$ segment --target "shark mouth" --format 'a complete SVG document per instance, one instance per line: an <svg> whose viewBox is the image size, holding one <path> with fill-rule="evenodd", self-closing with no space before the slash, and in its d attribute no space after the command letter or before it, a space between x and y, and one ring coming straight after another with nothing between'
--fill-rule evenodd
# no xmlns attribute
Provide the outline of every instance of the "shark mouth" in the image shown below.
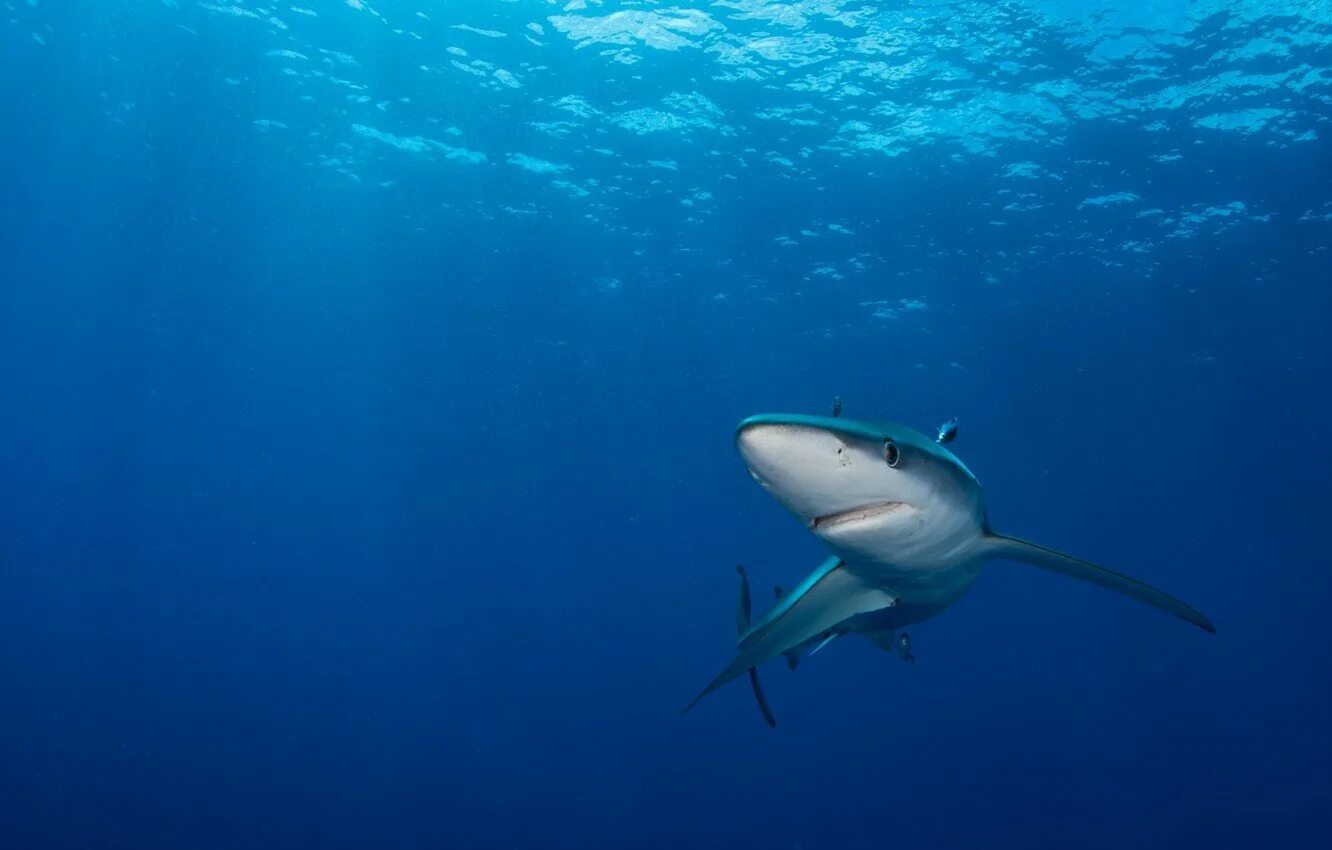
<svg viewBox="0 0 1332 850"><path fill-rule="evenodd" d="M811 531L822 531L838 525L866 520L900 511L911 511L911 506L903 502L885 501L859 507L840 512L817 517L811 521L809 527Z"/></svg>

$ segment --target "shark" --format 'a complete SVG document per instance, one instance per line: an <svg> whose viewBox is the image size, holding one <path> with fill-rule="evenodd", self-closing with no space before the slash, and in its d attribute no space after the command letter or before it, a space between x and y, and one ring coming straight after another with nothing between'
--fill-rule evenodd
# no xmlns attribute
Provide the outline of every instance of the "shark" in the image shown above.
<svg viewBox="0 0 1332 850"><path fill-rule="evenodd" d="M1210 633L1217 631L1211 620L1190 605L1142 581L1057 550L995 531L988 522L985 492L968 467L944 445L904 425L891 422L796 414L763 414L744 419L736 429L735 445L753 480L823 543L829 556L757 621L750 623L748 583L742 568L737 654L682 711L682 715L726 683L747 674L766 721L776 725L758 681L757 667L784 654L793 668L798 654L812 647L814 651L843 634L858 634L889 650L896 630L931 619L960 599L974 583L985 563L999 560L1020 563L1092 584L1155 608Z"/></svg>

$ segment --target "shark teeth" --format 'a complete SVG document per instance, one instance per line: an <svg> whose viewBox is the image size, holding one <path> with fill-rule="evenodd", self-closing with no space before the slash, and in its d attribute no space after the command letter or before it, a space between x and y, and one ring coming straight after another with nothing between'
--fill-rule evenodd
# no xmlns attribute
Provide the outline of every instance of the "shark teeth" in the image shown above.
<svg viewBox="0 0 1332 850"><path fill-rule="evenodd" d="M811 522L809 527L813 531L825 530L830 527L847 523L865 520L893 513L897 511L911 508L906 503L893 501L885 501L815 518Z"/></svg>

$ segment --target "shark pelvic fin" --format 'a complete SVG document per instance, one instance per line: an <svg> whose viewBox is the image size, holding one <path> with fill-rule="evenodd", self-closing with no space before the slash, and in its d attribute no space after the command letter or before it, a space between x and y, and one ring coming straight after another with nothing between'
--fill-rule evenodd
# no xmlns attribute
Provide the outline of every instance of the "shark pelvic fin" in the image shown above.
<svg viewBox="0 0 1332 850"><path fill-rule="evenodd" d="M858 633L883 651L894 653L898 651L898 642L897 637L894 631L890 629L866 631Z"/></svg>
<svg viewBox="0 0 1332 850"><path fill-rule="evenodd" d="M989 556L1021 562L1094 584L1147 604L1197 626L1210 633L1216 633L1216 628L1205 615L1178 599L1141 581L1047 547L1012 537L991 533L987 536L990 544Z"/></svg>
<svg viewBox="0 0 1332 850"><path fill-rule="evenodd" d="M840 636L840 632L830 632L810 651L809 655L812 656Z"/></svg>
<svg viewBox="0 0 1332 850"><path fill-rule="evenodd" d="M869 586L844 568L836 556L827 560L790 593L783 597L741 640L738 654L680 713L685 713L700 700L723 685L766 661L797 647L831 629L849 617L892 606L896 600L884 591Z"/></svg>

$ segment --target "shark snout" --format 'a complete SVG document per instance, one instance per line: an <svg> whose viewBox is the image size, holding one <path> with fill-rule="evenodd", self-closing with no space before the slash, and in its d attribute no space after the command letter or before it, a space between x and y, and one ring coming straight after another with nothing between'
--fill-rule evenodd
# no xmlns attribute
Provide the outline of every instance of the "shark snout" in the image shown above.
<svg viewBox="0 0 1332 850"><path fill-rule="evenodd" d="M809 526L820 518L884 501L876 485L881 481L883 464L878 442L864 440L826 425L821 418L809 417L788 421L769 416L755 417L742 423L736 434L737 448L753 479L778 501Z"/></svg>
<svg viewBox="0 0 1332 850"><path fill-rule="evenodd" d="M819 450L810 443L817 441L817 434L801 433L809 430L786 425L761 423L744 423L737 432L736 440L737 449L755 481L769 489L788 481L798 473L799 468L813 459L812 455Z"/></svg>
<svg viewBox="0 0 1332 850"><path fill-rule="evenodd" d="M737 448L745 464L751 478L764 489L772 494L774 480L780 481L784 479L781 459L785 449L791 448L784 444L783 436L776 430L776 426L752 426L741 429L737 434L736 441Z"/></svg>

